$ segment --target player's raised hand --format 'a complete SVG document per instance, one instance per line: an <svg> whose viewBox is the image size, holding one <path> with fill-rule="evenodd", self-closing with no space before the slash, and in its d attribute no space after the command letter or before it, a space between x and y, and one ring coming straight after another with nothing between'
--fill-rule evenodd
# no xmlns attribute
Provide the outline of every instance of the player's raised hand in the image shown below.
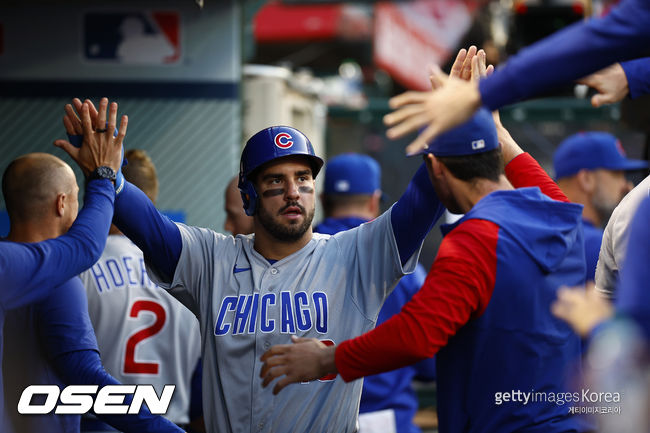
<svg viewBox="0 0 650 433"><path fill-rule="evenodd" d="M620 63L617 63L578 80L578 83L584 84L596 90L598 93L591 98L591 104L595 107L599 107L605 104L611 104L622 100L629 92L629 87L627 77Z"/></svg>
<svg viewBox="0 0 650 433"><path fill-rule="evenodd" d="M501 122L499 113L496 109L492 114L497 133L497 137L502 149L502 155L505 166L519 154L524 152L512 137L508 131ZM481 48L471 62L471 81L477 82L481 79L492 74L495 71L493 65L487 65L486 60L486 53Z"/></svg>
<svg viewBox="0 0 650 433"><path fill-rule="evenodd" d="M81 120L79 116L81 115L83 105L88 104L89 108L89 112L93 128L97 128L97 120L98 112L93 103L87 99L82 103L80 99L74 98L71 104L66 104L64 108L65 114L63 120L66 132L70 137L76 136L83 137L83 129ZM78 145L74 143L79 148L81 140Z"/></svg>
<svg viewBox="0 0 650 433"><path fill-rule="evenodd" d="M275 379L281 377L273 389L273 394L277 394L289 384L294 383L315 380L328 374L337 373L334 358L336 346L327 346L315 338L303 338L292 336L293 344L273 346L262 355L261 359L264 363L260 375L263 380L262 386L266 387Z"/></svg>
<svg viewBox="0 0 650 433"><path fill-rule="evenodd" d="M432 84L433 92L406 92L390 99L389 104L394 111L384 116L384 124L389 127L387 134L388 138L395 139L426 126L417 138L407 146L406 151L407 155L412 155L427 147L429 141L441 133L467 120L481 105L478 82L462 80L462 77L471 78L471 61L475 56L477 47L470 47L468 51L460 50L452 67L452 74L447 78L445 74L438 69L434 70L430 79Z"/></svg>
<svg viewBox="0 0 650 433"><path fill-rule="evenodd" d="M118 105L114 102L109 105L108 98L102 98L98 112L90 101L81 102L77 99L72 101L81 118L77 117L69 104L65 107L66 114L64 118L64 124L69 135L79 135L79 131L83 136L83 142L80 148L65 140L57 140L53 143L68 153L80 167L86 176L93 172L97 167L106 166L113 168L116 173L119 169L122 162L121 152L123 140L125 136L128 122L127 116L122 116L117 136L113 136L116 125ZM97 125L105 125L98 129Z"/></svg>

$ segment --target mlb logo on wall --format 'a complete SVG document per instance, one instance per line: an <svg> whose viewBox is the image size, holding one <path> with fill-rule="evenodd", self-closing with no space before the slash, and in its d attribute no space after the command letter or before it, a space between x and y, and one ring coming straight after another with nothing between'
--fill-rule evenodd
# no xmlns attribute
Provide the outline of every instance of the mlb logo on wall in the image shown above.
<svg viewBox="0 0 650 433"><path fill-rule="evenodd" d="M168 11L133 11L131 12L90 12L85 14L83 27L84 45L84 55L86 60L94 61L113 62L125 64L161 65L178 63L181 59L180 32L180 16L178 12Z"/></svg>

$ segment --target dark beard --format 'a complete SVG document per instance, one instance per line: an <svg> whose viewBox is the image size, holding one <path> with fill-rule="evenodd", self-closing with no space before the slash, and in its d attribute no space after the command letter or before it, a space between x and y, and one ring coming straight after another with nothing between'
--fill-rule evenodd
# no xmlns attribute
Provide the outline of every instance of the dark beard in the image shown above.
<svg viewBox="0 0 650 433"><path fill-rule="evenodd" d="M266 211L263 206L259 207L257 216L260 223L269 234L279 242L288 243L295 242L302 238L302 237L310 227L312 223L315 211L313 208L310 212L306 212L305 208L296 203L290 203L281 210L280 212L291 206L299 207L304 217L304 220L302 224L283 225L276 222L272 216Z"/></svg>

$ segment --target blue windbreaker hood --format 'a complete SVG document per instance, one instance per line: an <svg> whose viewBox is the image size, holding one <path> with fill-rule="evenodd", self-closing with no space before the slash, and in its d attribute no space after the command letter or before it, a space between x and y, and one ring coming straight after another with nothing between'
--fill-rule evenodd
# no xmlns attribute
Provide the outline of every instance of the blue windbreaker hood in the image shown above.
<svg viewBox="0 0 650 433"><path fill-rule="evenodd" d="M472 218L474 214L480 215L480 219L488 220L500 226L500 230L508 232L511 236L521 247L545 272L553 272L557 269L569 253L576 242L582 242L582 205L555 201L540 192L538 187L514 189L492 192L479 201L464 217L454 224L441 228L445 234L463 221ZM501 223L508 220L508 224Z"/></svg>

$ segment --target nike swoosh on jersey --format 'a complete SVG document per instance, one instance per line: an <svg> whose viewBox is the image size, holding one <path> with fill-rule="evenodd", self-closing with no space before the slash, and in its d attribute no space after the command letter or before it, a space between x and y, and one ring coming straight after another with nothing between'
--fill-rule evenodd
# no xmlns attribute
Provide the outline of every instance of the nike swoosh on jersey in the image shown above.
<svg viewBox="0 0 650 433"><path fill-rule="evenodd" d="M237 268L236 264L233 269L233 274L235 274L237 273L251 270L251 268Z"/></svg>

